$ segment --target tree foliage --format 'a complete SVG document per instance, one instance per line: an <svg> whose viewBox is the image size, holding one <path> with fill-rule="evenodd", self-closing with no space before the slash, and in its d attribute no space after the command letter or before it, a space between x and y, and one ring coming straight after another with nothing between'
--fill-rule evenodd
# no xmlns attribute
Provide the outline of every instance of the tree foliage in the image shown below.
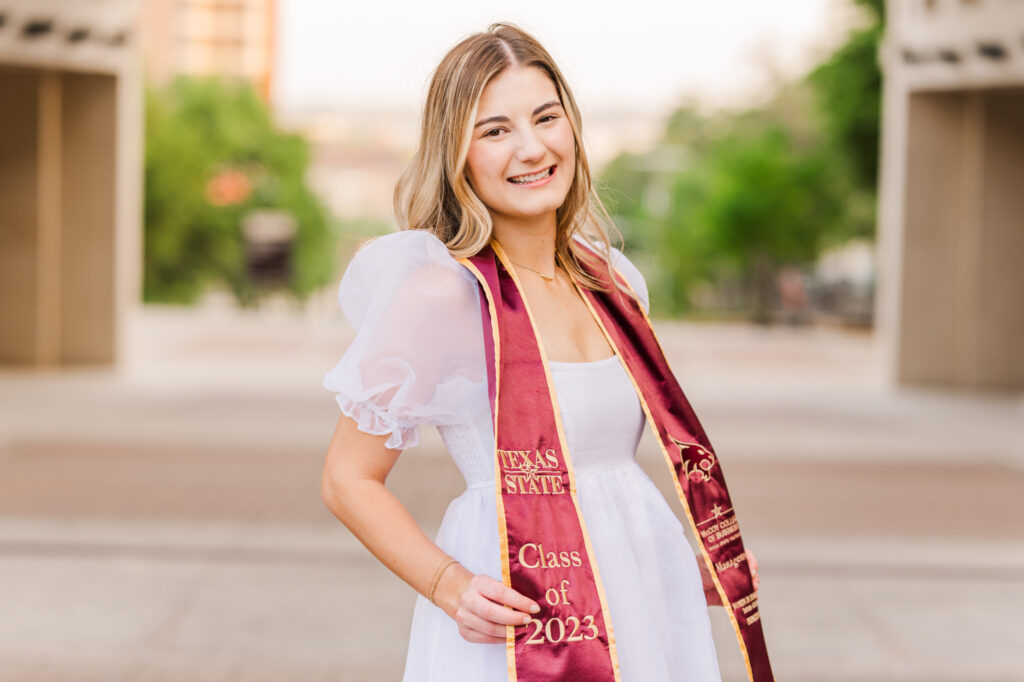
<svg viewBox="0 0 1024 682"><path fill-rule="evenodd" d="M245 216L256 209L277 209L292 215L296 223L291 264L285 289L300 301L333 278L333 251L337 230L321 203L307 188L303 179L310 159L307 143L299 136L283 133L275 127L265 105L248 85L211 79L179 78L163 89L147 91L144 210L144 301L193 303L210 285L226 286L244 306L256 302L262 291L248 273L241 225ZM221 200L211 193L221 179L228 192Z"/></svg>
<svg viewBox="0 0 1024 682"><path fill-rule="evenodd" d="M804 79L782 85L773 101L764 107L738 112L705 115L689 104L678 108L669 118L660 144L647 154L622 154L603 171L599 187L628 243L650 254L648 273L657 313L696 312L700 292L713 291L719 308L733 307L749 313L756 319L764 319L772 298L775 274L783 266L810 267L826 248L873 233L881 80L876 56L883 18L883 0L856 0L868 11L868 26L853 31L846 42Z"/></svg>
<svg viewBox="0 0 1024 682"><path fill-rule="evenodd" d="M674 310L691 309L690 288L698 283L732 281L746 296L746 306L757 319L764 319L768 308L776 270L783 265L810 265L826 245L844 239L843 203L848 189L841 174L834 173L837 161L821 144L804 144L783 122L761 112L757 117L739 117L706 141L703 153L696 157L690 168L673 175L670 208L661 224L658 254L663 272L676 273L670 281L669 303Z"/></svg>
<svg viewBox="0 0 1024 682"><path fill-rule="evenodd" d="M879 142L881 119L882 77L877 55L884 27L885 10L883 0L855 0L865 11L868 21L866 26L852 32L844 44L810 74L809 79L817 92L818 105L826 132L849 160L854 177L861 189L873 193L878 181Z"/></svg>

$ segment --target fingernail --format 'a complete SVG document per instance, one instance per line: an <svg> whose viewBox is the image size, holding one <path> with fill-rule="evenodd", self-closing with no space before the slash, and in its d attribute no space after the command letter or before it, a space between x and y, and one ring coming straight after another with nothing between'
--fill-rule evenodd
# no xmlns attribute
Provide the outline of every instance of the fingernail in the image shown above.
<svg viewBox="0 0 1024 682"><path fill-rule="evenodd" d="M531 619L527 616L524 616L521 622L524 624L524 625L529 623Z"/></svg>
<svg viewBox="0 0 1024 682"><path fill-rule="evenodd" d="M538 604L534 603L530 608L530 612L533 613L537 613L541 610Z"/></svg>

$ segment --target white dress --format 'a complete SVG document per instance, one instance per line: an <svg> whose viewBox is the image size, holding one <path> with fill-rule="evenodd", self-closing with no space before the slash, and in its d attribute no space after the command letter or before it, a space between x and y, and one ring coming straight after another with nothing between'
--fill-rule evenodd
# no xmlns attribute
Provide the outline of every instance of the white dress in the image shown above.
<svg viewBox="0 0 1024 682"><path fill-rule="evenodd" d="M436 425L468 488L449 504L435 542L470 571L502 579L493 474L494 437L488 401L478 283L471 273L452 258L441 241L426 231L404 231L376 238L356 253L338 289L341 306L358 335L324 382L343 410L367 433L390 435L386 445L400 450L417 444L419 424ZM669 682L721 680L697 560L667 502L634 459L645 422L642 407L620 361L614 356L591 363L549 362L570 454L575 468L579 503L604 585L615 634L623 682ZM416 598L403 682L504 682L507 678L505 645L469 643L460 636L456 623L421 595ZM615 248L612 261L647 305L647 289L641 273Z"/></svg>

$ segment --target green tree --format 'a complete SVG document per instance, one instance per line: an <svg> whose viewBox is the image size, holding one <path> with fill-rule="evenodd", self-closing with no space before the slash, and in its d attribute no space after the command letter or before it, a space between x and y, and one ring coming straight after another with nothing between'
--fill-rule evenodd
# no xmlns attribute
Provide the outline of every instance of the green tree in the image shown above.
<svg viewBox="0 0 1024 682"><path fill-rule="evenodd" d="M885 11L884 0L853 0L862 8L867 19L866 26L852 31L845 42L830 57L811 72L808 79L816 91L818 104L826 133L848 159L854 178L861 189L870 193L875 193L878 179L879 147L882 87L882 75L878 61L878 51L885 24Z"/></svg>
<svg viewBox="0 0 1024 682"><path fill-rule="evenodd" d="M183 303L194 302L211 283L227 286L243 306L257 302L262 291L249 275L241 226L244 217L255 209L276 209L290 214L296 221L289 278L284 287L298 300L305 300L311 292L330 282L334 274L333 248L339 231L320 202L308 189L303 180L309 161L308 145L301 137L281 132L273 123L268 110L250 86L213 79L179 78L163 89L146 92L144 300Z"/></svg>
<svg viewBox="0 0 1024 682"><path fill-rule="evenodd" d="M677 178L675 206L666 225L664 254L688 253L690 263L680 263L676 255L670 265L686 267L700 276L718 279L731 275L737 277L748 299L755 319L764 320L769 312L776 270L784 264L810 265L828 242L836 238L840 224L842 180L830 174L830 157L817 148L801 149L793 140L791 134L776 122L758 128L744 129L722 137L711 146L698 168ZM703 268L692 262L695 254L703 260ZM686 299L677 295L677 305Z"/></svg>
<svg viewBox="0 0 1024 682"><path fill-rule="evenodd" d="M806 89L798 84L782 89L774 102L762 109L704 117L689 109L681 109L670 118L665 137L668 141L645 158L623 155L611 163L602 177L607 194L628 194L633 201L619 201L614 219L632 226L624 234L630 243L653 254L652 288L659 313L695 312L694 293L699 287L736 290L735 305L760 321L766 319L773 297L775 272L783 265L810 266L826 247L843 242L855 233L863 212L844 159L833 146L826 144L807 109ZM647 196L659 185L668 187L668 204L663 211L653 211ZM673 166L665 161L664 148L683 145L690 152L673 156L681 161Z"/></svg>
<svg viewBox="0 0 1024 682"><path fill-rule="evenodd" d="M703 115L691 104L681 106L669 117L661 143L648 154L619 156L603 171L600 186L628 243L650 253L649 284L656 313L695 313L697 291L716 291L716 305L739 306L764 320L773 295L775 274L782 265L811 265L824 249L873 232L877 175L881 79L876 54L884 20L883 0L854 0L866 10L867 25L852 32L845 44L805 78L781 85L775 98L763 107L740 112ZM667 155L665 149L683 150Z"/></svg>

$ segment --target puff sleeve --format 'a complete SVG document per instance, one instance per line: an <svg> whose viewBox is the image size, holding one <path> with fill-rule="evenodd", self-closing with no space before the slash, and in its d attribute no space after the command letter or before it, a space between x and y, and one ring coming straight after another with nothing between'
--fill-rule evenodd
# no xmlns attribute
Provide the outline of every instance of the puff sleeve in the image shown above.
<svg viewBox="0 0 1024 682"><path fill-rule="evenodd" d="M334 392L342 412L356 422L360 431L378 435L390 434L385 446L403 450L419 443L419 424L440 425L469 422L482 410L489 409L478 285L472 273L453 259L442 242L433 234L420 230L408 230L375 238L356 251L339 285L339 304L357 335L336 366L324 376L323 387Z"/></svg>
<svg viewBox="0 0 1024 682"><path fill-rule="evenodd" d="M637 267L623 254L616 247L611 247L611 261L612 265L627 281L637 294L644 309L644 311L649 313L650 309L649 300L649 294L645 279Z"/></svg>
<svg viewBox="0 0 1024 682"><path fill-rule="evenodd" d="M627 281L637 295L645 312L649 312L649 294L645 279L639 269L616 247L610 245L611 264ZM604 247L602 243L591 242L580 234L577 234L573 237L585 245L601 254L604 254Z"/></svg>

